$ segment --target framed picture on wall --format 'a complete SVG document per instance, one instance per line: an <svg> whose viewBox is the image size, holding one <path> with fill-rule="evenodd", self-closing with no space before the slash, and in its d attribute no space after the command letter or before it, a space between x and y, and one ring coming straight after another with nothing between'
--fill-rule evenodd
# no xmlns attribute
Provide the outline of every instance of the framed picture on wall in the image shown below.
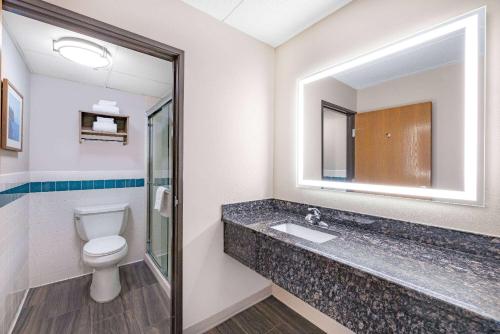
<svg viewBox="0 0 500 334"><path fill-rule="evenodd" d="M1 145L3 149L17 151L22 151L23 131L23 110L24 104L23 97L17 89L12 84L7 78L2 81L2 92L1 129Z"/></svg>

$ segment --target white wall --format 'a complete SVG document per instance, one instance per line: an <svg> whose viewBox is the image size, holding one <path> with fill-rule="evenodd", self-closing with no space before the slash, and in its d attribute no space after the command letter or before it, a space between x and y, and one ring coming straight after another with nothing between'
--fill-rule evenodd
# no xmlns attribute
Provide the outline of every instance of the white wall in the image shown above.
<svg viewBox="0 0 500 334"><path fill-rule="evenodd" d="M268 281L223 253L223 235L221 219L221 204L268 197L272 197L273 159L273 92L274 50L268 46L251 38L179 1L173 0L153 0L137 11L137 1L129 0L120 1L119 7L115 1L104 2L97 0L82 1L74 0L53 0L49 2L176 47L185 50L184 163L184 326L188 327L269 286Z"/></svg>
<svg viewBox="0 0 500 334"><path fill-rule="evenodd" d="M0 208L0 334L7 333L27 288L29 275L28 260L28 223L29 201L27 195ZM8 78L24 97L24 119L23 130L24 134L23 151L19 152L8 151L0 149L0 191L25 183L29 178L28 170L29 158L29 136L28 131L30 112L30 105L29 101L30 93L28 69L22 60L6 30L2 29L3 44L2 49L2 78Z"/></svg>
<svg viewBox="0 0 500 334"><path fill-rule="evenodd" d="M146 117L144 112L151 107L152 98L107 88L33 74L31 78L31 105L32 105L30 134L30 170L34 172L45 171L120 170L144 170ZM121 114L129 115L129 142L126 146L118 143L92 142L79 143L79 110L88 111L100 99L117 101ZM169 66L167 61L164 66Z"/></svg>
<svg viewBox="0 0 500 334"><path fill-rule="evenodd" d="M30 74L29 70L15 46L5 27L2 31L3 44L2 47L2 55L1 78L6 78L17 88L24 97L23 132L23 148L22 152L11 151L0 149L0 173L4 174L9 173L15 173L21 171L27 171L29 167L29 154L30 150L29 143L30 135L29 131L30 113Z"/></svg>
<svg viewBox="0 0 500 334"><path fill-rule="evenodd" d="M389 81L357 91L357 104L358 112L370 111L403 105L431 101L432 103L432 187L440 189L463 190L463 175L464 171L463 158L463 146L464 110L463 99L459 98L463 93L464 82L463 77L463 63L449 65Z"/></svg>

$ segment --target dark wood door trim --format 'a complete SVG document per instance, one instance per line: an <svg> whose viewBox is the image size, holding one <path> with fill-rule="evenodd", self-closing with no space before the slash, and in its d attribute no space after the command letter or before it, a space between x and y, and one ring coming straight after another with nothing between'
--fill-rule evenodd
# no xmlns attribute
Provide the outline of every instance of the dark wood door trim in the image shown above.
<svg viewBox="0 0 500 334"><path fill-rule="evenodd" d="M173 192L178 204L174 208L173 239L173 252L172 301L173 319L172 323L173 333L182 333L182 272L183 194L183 116L184 62L184 51L168 45L128 31L49 3L38 0L3 0L2 6L4 10L57 26L93 37L146 54L173 62L174 72L174 86L173 91L174 101L173 105L174 111L174 132L175 140L174 151Z"/></svg>
<svg viewBox="0 0 500 334"><path fill-rule="evenodd" d="M39 0L3 0L3 9L14 13L87 35L153 56L171 61L175 60L177 56L183 54L182 50L108 24L86 16L73 12L61 7Z"/></svg>
<svg viewBox="0 0 500 334"><path fill-rule="evenodd" d="M351 181L354 177L355 160L355 146L354 148L355 142L353 135L353 131L355 128L355 118L356 112L338 105L329 102L321 99L321 178L324 179L325 178L324 171L324 142L324 110L326 109L346 115L347 119L346 124L346 179L347 181Z"/></svg>

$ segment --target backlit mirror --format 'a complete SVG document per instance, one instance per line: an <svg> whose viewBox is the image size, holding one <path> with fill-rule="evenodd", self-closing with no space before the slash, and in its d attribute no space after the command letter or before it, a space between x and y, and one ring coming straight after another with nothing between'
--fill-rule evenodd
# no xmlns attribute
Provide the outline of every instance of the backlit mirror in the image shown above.
<svg viewBox="0 0 500 334"><path fill-rule="evenodd" d="M483 190L484 104L485 8L481 8L398 42L301 79L298 83L297 184L301 186L386 194L478 205L482 204Z"/></svg>

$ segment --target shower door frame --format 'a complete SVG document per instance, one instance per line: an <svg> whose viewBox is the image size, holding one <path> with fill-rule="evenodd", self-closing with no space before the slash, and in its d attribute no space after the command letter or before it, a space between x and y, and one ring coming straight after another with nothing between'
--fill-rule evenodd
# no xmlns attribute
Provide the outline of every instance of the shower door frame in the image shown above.
<svg viewBox="0 0 500 334"><path fill-rule="evenodd" d="M162 59L173 62L174 83L173 88L174 137L173 150L173 172L172 189L175 202L173 206L172 251L172 279L171 283L172 321L172 333L182 333L182 237L183 215L183 113L184 65L184 51L168 45L128 31L49 3L39 0L0 0L2 4L2 9L17 14L93 37L127 48Z"/></svg>
<svg viewBox="0 0 500 334"><path fill-rule="evenodd" d="M147 230L146 251L150 256L154 263L170 284L171 282L168 276L168 264L167 267L167 275L163 272L162 267L155 255L153 253L151 246L151 223L152 225L151 206L153 201L151 197L151 188L155 182L151 179L153 172L153 165L152 140L153 142L152 133L152 118L158 113L162 111L162 108L170 103L174 103L172 97L168 97L160 100L146 112L147 122L147 170ZM174 203L173 207L175 206L176 200L175 195L173 198Z"/></svg>

